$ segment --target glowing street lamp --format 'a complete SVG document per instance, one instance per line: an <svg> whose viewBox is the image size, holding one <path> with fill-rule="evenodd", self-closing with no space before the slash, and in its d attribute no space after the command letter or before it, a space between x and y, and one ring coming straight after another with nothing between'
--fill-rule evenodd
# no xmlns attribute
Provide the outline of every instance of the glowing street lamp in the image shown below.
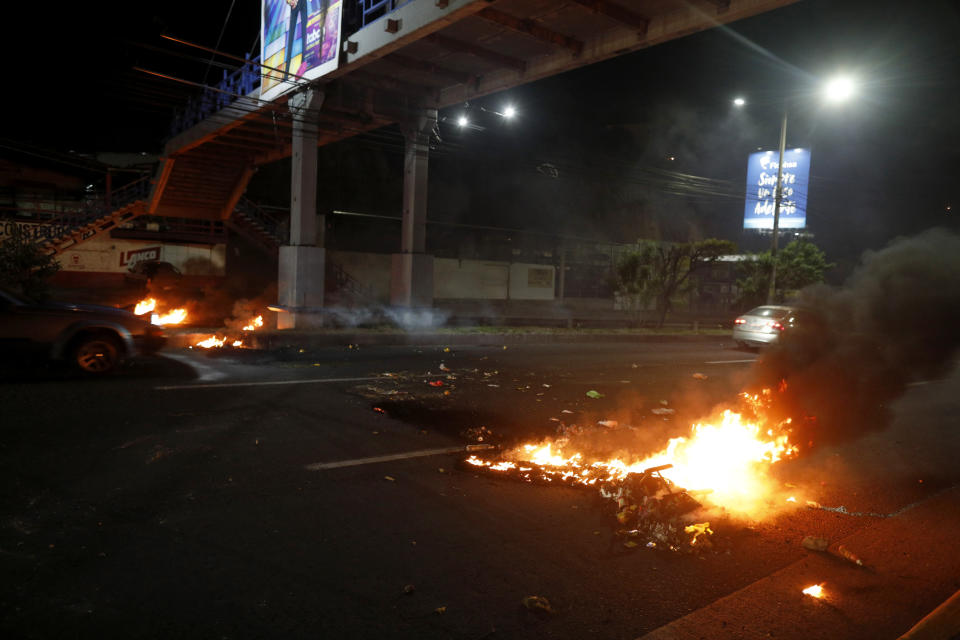
<svg viewBox="0 0 960 640"><path fill-rule="evenodd" d="M838 76L833 78L824 85L823 94L825 99L830 102L842 102L847 100L853 96L856 90L856 85L853 79L848 76Z"/></svg>
<svg viewBox="0 0 960 640"><path fill-rule="evenodd" d="M468 118L464 115L462 115L458 118L457 122L458 126L462 127L466 127L469 123L469 122Z"/></svg>
<svg viewBox="0 0 960 640"><path fill-rule="evenodd" d="M788 109L785 105L782 121L779 145L779 152L775 196L773 228L771 250L771 274L766 304L773 304L775 295L777 270L776 257L778 246L779 224L779 217L782 199L782 188L783 164L788 116ZM826 82L823 88L823 95L826 100L833 103L839 103L845 101L854 95L856 85L853 79L848 76L837 76ZM743 100L738 98L733 101L736 105L738 100Z"/></svg>
<svg viewBox="0 0 960 640"><path fill-rule="evenodd" d="M734 106L739 107L743 107L746 103L745 99L741 97L737 97L732 100Z"/></svg>
<svg viewBox="0 0 960 640"><path fill-rule="evenodd" d="M506 106L502 114L505 119L512 119L516 114L516 109L512 106Z"/></svg>

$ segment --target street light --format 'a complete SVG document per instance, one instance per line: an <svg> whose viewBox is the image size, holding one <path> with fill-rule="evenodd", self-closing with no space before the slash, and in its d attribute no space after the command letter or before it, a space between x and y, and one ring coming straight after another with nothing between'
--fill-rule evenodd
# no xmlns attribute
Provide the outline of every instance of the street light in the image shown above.
<svg viewBox="0 0 960 640"><path fill-rule="evenodd" d="M777 269L776 257L778 248L779 218L782 199L782 191L783 161L785 149L787 124L788 120L788 107L785 103L782 120L779 144L779 152L775 195L773 229L771 248L771 274L766 303L772 304L775 296ZM827 101L835 103L843 102L853 96L856 85L853 79L848 76L837 76L826 82L823 88L823 96ZM737 102L742 98L734 99L734 105L743 106Z"/></svg>

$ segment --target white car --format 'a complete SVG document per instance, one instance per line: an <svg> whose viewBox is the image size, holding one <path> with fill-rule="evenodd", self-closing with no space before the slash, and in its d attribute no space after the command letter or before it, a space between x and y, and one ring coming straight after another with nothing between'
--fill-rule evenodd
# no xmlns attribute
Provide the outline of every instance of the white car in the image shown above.
<svg viewBox="0 0 960 640"><path fill-rule="evenodd" d="M735 319L733 327L733 338L740 347L753 347L771 345L780 341L785 332L795 331L799 328L814 329L816 323L815 316L809 311L790 306L772 305L764 305L753 309Z"/></svg>

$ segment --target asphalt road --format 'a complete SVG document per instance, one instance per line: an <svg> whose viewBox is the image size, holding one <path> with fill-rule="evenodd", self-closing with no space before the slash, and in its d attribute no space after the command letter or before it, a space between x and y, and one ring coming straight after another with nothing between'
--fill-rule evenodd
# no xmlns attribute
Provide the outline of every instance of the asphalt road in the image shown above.
<svg viewBox="0 0 960 640"><path fill-rule="evenodd" d="M879 526L909 505L921 504L958 483L960 375L916 384L896 405L894 424L865 438L777 466L777 479L831 510L799 507L756 522L721 522L716 552L698 556L622 547L608 508L593 491L518 483L461 469L458 455L416 456L417 452L472 443L483 426L485 441L510 445L555 434L560 420L589 427L604 419L629 427L633 445L656 447L741 389L755 355L712 340L694 343L342 348L274 351L174 352L132 364L122 376L90 381L47 367L1 371L0 475L3 479L0 538L0 630L8 637L101 637L572 638L636 638L762 580L812 554L799 544L808 534L838 541ZM835 637L894 638L960 587L954 578L903 582L911 596L891 605L871 628L851 625ZM407 453L410 458L311 471L312 465ZM547 598L554 613L531 612L520 603L531 594ZM944 548L943 563L955 563L955 549ZM654 415L651 408L674 407L674 415Z"/></svg>

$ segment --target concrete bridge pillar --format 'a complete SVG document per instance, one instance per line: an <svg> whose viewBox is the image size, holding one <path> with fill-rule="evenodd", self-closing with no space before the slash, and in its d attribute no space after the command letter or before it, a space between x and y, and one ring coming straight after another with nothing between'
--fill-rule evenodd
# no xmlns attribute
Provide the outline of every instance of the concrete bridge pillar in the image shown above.
<svg viewBox="0 0 960 640"><path fill-rule="evenodd" d="M278 303L288 311L278 315L278 329L302 328L322 325L322 309L324 301L325 253L322 240L318 241L318 219L316 207L317 196L318 114L325 94L315 89L307 89L292 96L288 103L292 116L291 199L289 245L281 246L279 252Z"/></svg>
<svg viewBox="0 0 960 640"><path fill-rule="evenodd" d="M405 140L401 251L392 256L391 291L391 302L394 306L407 307L433 307L433 256L425 252L428 175L429 143L437 122L437 109L423 109L413 118L402 124Z"/></svg>

